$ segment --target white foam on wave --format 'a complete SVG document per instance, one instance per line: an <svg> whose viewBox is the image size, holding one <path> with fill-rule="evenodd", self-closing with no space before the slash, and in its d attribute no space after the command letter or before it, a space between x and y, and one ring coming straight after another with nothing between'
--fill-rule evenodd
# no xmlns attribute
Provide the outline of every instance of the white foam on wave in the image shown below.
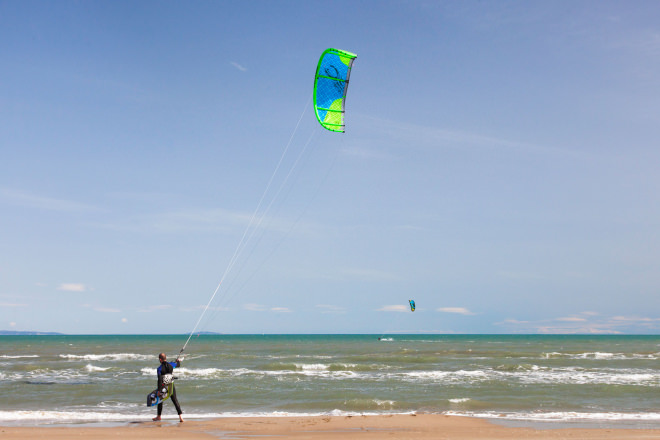
<svg viewBox="0 0 660 440"><path fill-rule="evenodd" d="M0 423L7 424L65 424L121 422L148 421L153 417L152 411L146 414L137 414L134 410L130 412L75 411L42 411L14 410L12 411L0 411ZM185 413L186 419L212 419L232 417L309 417L322 416L348 416L379 415L383 412L366 412L346 411L338 409L325 412L289 412L283 411L261 412L234 412L212 413ZM177 420L177 415L162 415L164 420ZM395 413L398 414L414 414L414 412Z"/></svg>
<svg viewBox="0 0 660 440"><path fill-rule="evenodd" d="M41 356L37 355L0 355L0 358L5 359L12 359L31 358L38 358Z"/></svg>
<svg viewBox="0 0 660 440"><path fill-rule="evenodd" d="M35 384L55 384L80 383L89 381L91 378L89 374L85 373L82 370L74 369L54 370L44 369L38 369L33 371L23 372L15 372L3 374L3 380L18 381L26 381Z"/></svg>
<svg viewBox="0 0 660 440"><path fill-rule="evenodd" d="M618 422L635 421L660 422L660 413L656 412L640 413L606 412L573 412L569 411L565 412L516 412L504 413L500 411L485 411L481 412L465 411L447 411L443 414L449 415L506 420L527 421L566 422Z"/></svg>
<svg viewBox="0 0 660 440"><path fill-rule="evenodd" d="M110 369L110 367L105 367L107 368L95 366L91 364L89 364L85 366L85 370L89 372L99 372L106 371Z"/></svg>
<svg viewBox="0 0 660 440"><path fill-rule="evenodd" d="M333 380L357 379L371 381L393 380L418 383L463 384L481 383L491 381L520 383L528 385L541 384L606 385L632 385L650 387L660 387L660 378L654 370L644 369L607 369L591 370L574 367L551 368L534 365L521 366L509 371L491 368L451 371L447 370L397 371L352 371L350 364L317 364L292 364L289 369L277 370L257 370L245 368L226 369L212 368L176 368L174 374L180 378L219 379L244 376L285 378L301 376ZM156 376L156 368L146 367L139 370L143 376Z"/></svg>
<svg viewBox="0 0 660 440"><path fill-rule="evenodd" d="M253 375L254 376L263 377L268 376L272 377L287 376L301 376L329 378L338 378L357 377L360 375L354 372L345 370L331 371L329 366L322 364L302 364L294 370L254 370L245 368L229 369L207 368L200 369L178 368L174 370L174 375L183 378L190 377L205 378L210 379ZM141 374L147 376L156 376L156 368L146 367L140 370Z"/></svg>
<svg viewBox="0 0 660 440"><path fill-rule="evenodd" d="M67 354L60 354L59 357L64 359L77 360L102 361L117 361L140 360L153 360L155 356L151 355L146 355L131 353L116 353L112 354L87 354L83 355Z"/></svg>
<svg viewBox="0 0 660 440"><path fill-rule="evenodd" d="M489 368L481 370L469 370L447 371L442 370L430 371L399 372L380 374L373 379L401 379L414 382L428 382L452 384L471 383L490 381L498 381L517 382L529 385L536 384L566 384L585 385L589 384L618 385L630 385L660 387L660 378L655 371L635 369L618 370L612 369L594 371L571 367L561 368L544 368L533 366L528 368L518 369L511 371L502 371Z"/></svg>
<svg viewBox="0 0 660 440"><path fill-rule="evenodd" d="M295 364L296 368L296 369L306 371L326 371L330 369L329 365L323 364Z"/></svg>
<svg viewBox="0 0 660 440"><path fill-rule="evenodd" d="M660 359L660 353L624 353L602 352L567 353L551 352L543 353L542 357L546 359L557 358L577 359L598 360L656 360Z"/></svg>

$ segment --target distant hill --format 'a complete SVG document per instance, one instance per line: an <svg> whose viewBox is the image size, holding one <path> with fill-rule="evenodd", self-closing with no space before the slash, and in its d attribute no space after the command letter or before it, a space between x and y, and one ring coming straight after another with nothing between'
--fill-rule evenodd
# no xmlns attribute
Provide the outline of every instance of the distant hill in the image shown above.
<svg viewBox="0 0 660 440"><path fill-rule="evenodd" d="M0 330L0 335L62 335L62 333L53 332L49 332L27 331L16 331L4 330Z"/></svg>

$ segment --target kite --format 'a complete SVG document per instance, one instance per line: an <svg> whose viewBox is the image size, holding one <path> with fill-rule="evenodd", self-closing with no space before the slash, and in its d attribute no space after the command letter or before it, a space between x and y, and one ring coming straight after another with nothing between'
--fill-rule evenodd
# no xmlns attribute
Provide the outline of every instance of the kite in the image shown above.
<svg viewBox="0 0 660 440"><path fill-rule="evenodd" d="M412 312L416 311L415 310L415 301L411 299L412 300L409 300L410 307Z"/></svg>
<svg viewBox="0 0 660 440"><path fill-rule="evenodd" d="M336 132L345 132L344 125L345 102L352 65L357 55L346 51L330 48L323 52L318 63L315 76L313 101L317 119L324 128Z"/></svg>

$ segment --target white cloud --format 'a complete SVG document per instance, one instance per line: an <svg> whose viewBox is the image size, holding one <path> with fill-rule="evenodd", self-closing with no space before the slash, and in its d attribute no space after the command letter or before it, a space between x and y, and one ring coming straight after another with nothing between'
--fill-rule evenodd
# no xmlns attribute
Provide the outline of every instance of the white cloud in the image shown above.
<svg viewBox="0 0 660 440"><path fill-rule="evenodd" d="M243 66L236 62L232 61L231 60L230 65L231 65L238 70L242 72L244 72L248 70L247 68Z"/></svg>
<svg viewBox="0 0 660 440"><path fill-rule="evenodd" d="M14 327L16 326L16 322L11 322L9 323L10 327Z"/></svg>
<svg viewBox="0 0 660 440"><path fill-rule="evenodd" d="M178 310L184 312L197 312L206 309L206 305L197 305L199 306L185 307L179 307ZM232 310L227 307L213 306L209 306L207 310L210 311L215 311L224 312ZM160 310L158 309L143 309L142 312L148 312ZM160 309L164 310L164 308Z"/></svg>
<svg viewBox="0 0 660 440"><path fill-rule="evenodd" d="M121 310L113 308L97 307L92 307L92 310L103 313L119 313L122 311Z"/></svg>
<svg viewBox="0 0 660 440"><path fill-rule="evenodd" d="M127 318L122 318L121 321L122 323L126 323L128 321Z"/></svg>
<svg viewBox="0 0 660 440"><path fill-rule="evenodd" d="M244 304L244 309L250 311L264 311L268 310L267 306L261 305L262 304L251 303L247 303L249 304Z"/></svg>
<svg viewBox="0 0 660 440"><path fill-rule="evenodd" d="M94 206L67 200L40 196L8 188L2 187L0 190L0 199L16 205L33 208L52 211L97 211L100 209Z"/></svg>
<svg viewBox="0 0 660 440"><path fill-rule="evenodd" d="M137 311L141 312L149 313L152 312L166 310L173 308L173 305L163 304L159 305L151 305L145 308L142 308Z"/></svg>
<svg viewBox="0 0 660 440"><path fill-rule="evenodd" d="M578 317L565 317L561 318L557 318L556 321L571 322L583 322L587 321L587 319Z"/></svg>
<svg viewBox="0 0 660 440"><path fill-rule="evenodd" d="M27 304L17 303L0 303L0 307L24 307L28 306Z"/></svg>
<svg viewBox="0 0 660 440"><path fill-rule="evenodd" d="M504 321L500 323L496 323L496 325L505 324L515 324L513 325L522 324L529 324L529 321L524 321L513 319L505 319Z"/></svg>
<svg viewBox="0 0 660 440"><path fill-rule="evenodd" d="M507 327L512 331L519 333L566 334L616 334L633 333L643 331L656 331L660 329L660 318L656 318L633 316L624 316L602 317L599 313L588 311L572 316L538 320L534 321L522 321L514 319L507 319L494 325Z"/></svg>
<svg viewBox="0 0 660 440"><path fill-rule="evenodd" d="M443 308L438 308L437 311L446 313L450 313L466 315L472 315L476 314L472 312L465 308L461 307L441 307Z"/></svg>
<svg viewBox="0 0 660 440"><path fill-rule="evenodd" d="M81 283L63 283L56 289L61 291L78 292L83 292L87 290L87 289L85 285Z"/></svg>
<svg viewBox="0 0 660 440"><path fill-rule="evenodd" d="M322 310L322 312L320 313L329 314L327 313L333 314L331 313L337 314L346 313L346 309L342 307L331 305L320 304L315 306L316 307Z"/></svg>
<svg viewBox="0 0 660 440"><path fill-rule="evenodd" d="M405 305L386 305L376 310L378 311L391 312L406 312L410 311L410 307Z"/></svg>
<svg viewBox="0 0 660 440"><path fill-rule="evenodd" d="M289 313L292 311L286 307L278 307L280 306L270 307L265 305L253 303L244 304L244 309L251 311L265 312L268 311L278 313Z"/></svg>
<svg viewBox="0 0 660 440"><path fill-rule="evenodd" d="M581 156L585 154L566 148L549 147L541 145L494 137L477 133L439 128L435 126L427 126L411 123L391 120L371 117L365 117L364 124L370 124L380 132L389 138L405 140L400 143L408 148L413 144L417 148L425 146L452 148L468 148L508 150L536 154L566 156Z"/></svg>

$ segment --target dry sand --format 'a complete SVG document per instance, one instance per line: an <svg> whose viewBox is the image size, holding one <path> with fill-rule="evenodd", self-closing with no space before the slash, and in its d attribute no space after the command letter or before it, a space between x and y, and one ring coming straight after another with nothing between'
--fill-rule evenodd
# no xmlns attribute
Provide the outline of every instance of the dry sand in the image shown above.
<svg viewBox="0 0 660 440"><path fill-rule="evenodd" d="M312 440L430 439L447 440L550 439L621 440L660 439L660 430L624 429L536 429L504 427L479 419L438 415L393 415L389 416L360 416L261 418L226 418L204 421L188 421L182 424L174 421L129 423L125 426L109 427L0 427L0 439L151 439L174 438L178 440L216 439L258 439L262 438Z"/></svg>

